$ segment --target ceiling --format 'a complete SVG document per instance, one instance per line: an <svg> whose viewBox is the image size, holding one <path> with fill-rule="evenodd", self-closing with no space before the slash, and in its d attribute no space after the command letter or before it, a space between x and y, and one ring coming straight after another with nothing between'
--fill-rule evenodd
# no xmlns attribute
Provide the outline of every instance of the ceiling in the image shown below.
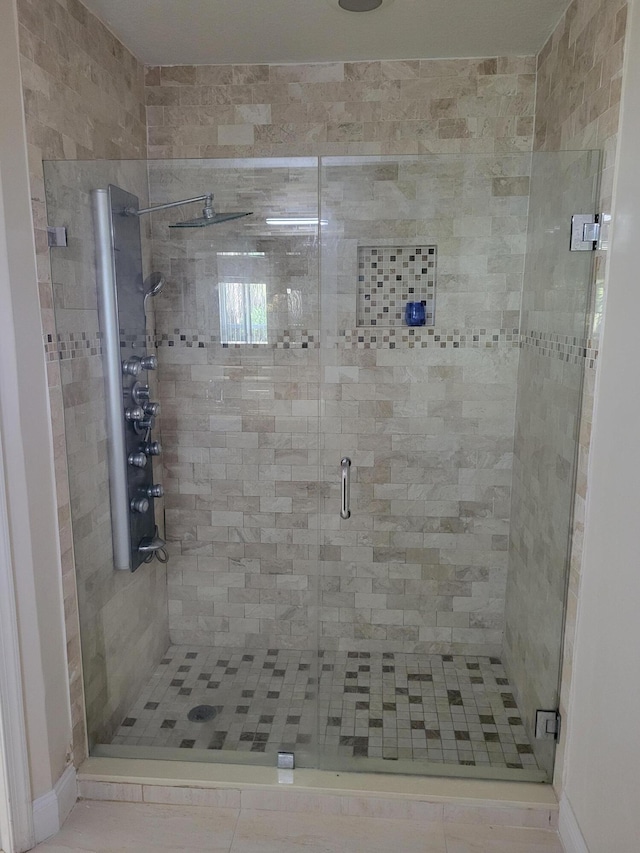
<svg viewBox="0 0 640 853"><path fill-rule="evenodd" d="M319 62L347 60L470 57L535 54L541 48L568 5L567 0L386 0L378 10L362 13L347 12L339 8L336 0L84 0L85 5L101 18L138 59L149 65L276 63Z"/></svg>

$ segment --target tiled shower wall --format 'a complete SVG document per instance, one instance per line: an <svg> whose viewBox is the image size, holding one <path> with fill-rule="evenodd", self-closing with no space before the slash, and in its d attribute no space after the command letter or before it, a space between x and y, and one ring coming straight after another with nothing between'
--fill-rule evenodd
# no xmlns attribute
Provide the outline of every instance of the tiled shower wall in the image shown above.
<svg viewBox="0 0 640 853"><path fill-rule="evenodd" d="M321 352L324 407L321 429L325 444L322 479L332 485L321 515L324 546L320 622L324 646L382 651L489 653L499 647L503 620L517 349L515 345L525 246L529 156L433 155L387 163L350 164L340 160L324 160L321 178L321 210L327 224L322 256L323 348ZM386 330L379 327L356 328L357 248L376 243L381 246L436 245L438 254L434 328ZM343 454L353 458L352 519L339 522L338 461Z"/></svg>
<svg viewBox="0 0 640 853"><path fill-rule="evenodd" d="M101 397L99 357L84 345L95 329L95 295L87 292L88 281L77 273L79 252L78 229L72 228L67 277L56 282L58 305L64 309L63 340L58 342L47 240L43 159L145 158L146 150L143 67L123 46L78 0L18 0L20 51L31 174L31 182L44 343L49 360L47 365L52 416L72 714L74 760L78 765L86 754L85 718L77 594L83 602L83 638L86 629L96 655L85 655L85 676L92 717L98 727L110 728L109 716L125 702L133 685L146 675L151 662L146 652L153 619L142 603L157 599L152 590L158 588L156 575L115 576L110 567L104 531L108 528L108 495L103 485L100 495L89 483L95 469L105 470L105 448L99 401ZM129 629L135 609L146 615L138 646ZM109 569L103 583L95 584L95 572L100 566ZM61 361L56 357L61 343L68 357L76 346L75 358ZM67 454L65 437L72 434L72 447L80 452ZM128 608L118 606L126 597ZM60 199L63 210L69 199ZM91 490L90 507L85 499Z"/></svg>
<svg viewBox="0 0 640 853"><path fill-rule="evenodd" d="M459 161L443 177L357 173L348 181L329 179L325 201L344 221L341 255L334 252L334 282L323 281L323 292L335 294L331 304L322 305L331 346L317 374L318 355L299 334L283 338L267 356L250 350L197 352L197 364L188 369L190 349L179 355L179 334L170 357L181 380L243 382L246 401L229 405L242 436L229 433L239 465L258 481L234 496L206 483L229 522L208 535L241 539L215 549L238 573L233 586L212 592L212 576L180 575L181 564L196 572L212 544L199 538L212 524L208 505L185 526L200 497L175 494L186 517L167 530L185 551L174 561L171 618L173 638L211 642L210 626L218 630L214 642L276 642L294 647L308 640L308 579L312 570L318 500L331 501L321 517L321 642L336 647L423 649L497 650L502 624L516 354L510 339L517 322L529 164L490 157L469 175ZM505 154L531 150L535 81L533 57L503 57L495 59L336 63L277 66L162 67L146 69L150 157L227 157L372 154ZM436 332L452 334L449 340L360 337L355 325L357 243L406 244L436 236L439 243ZM336 531L337 463L344 452L353 457L354 518ZM317 379L322 380L324 454L316 461ZM187 407L202 388L179 381L168 386ZM262 531L243 521L278 497ZM219 451L184 461L198 471L202 462L225 458ZM317 462L322 464L321 483L334 484L328 496L316 492ZM268 415L270 397L285 417ZM289 480L296 468L305 475L300 482ZM259 390L265 389L265 403L255 405ZM206 439L224 444L227 438L219 434ZM258 373L269 379L250 388ZM229 208L246 208L239 197Z"/></svg>
<svg viewBox="0 0 640 853"><path fill-rule="evenodd" d="M481 61L335 63L325 66L244 66L150 70L148 122L151 156L242 156L274 154L415 153L433 151L529 151L534 113L531 94L535 64L531 59L500 59ZM42 157L143 157L145 147L139 65L77 0L48 0L37 4L19 0L27 122L33 167L32 187L40 265L40 287L45 333L55 334L43 230ZM613 167L626 3L575 1L539 58L537 147L556 147L555 128L562 127L561 147L605 147L605 202L608 175ZM61 535L74 722L75 760L81 760L84 740L80 668L61 393L57 366L49 367L55 437ZM586 481L591 395L587 392L583 414L577 520L578 535ZM575 612L579 563L579 539L574 541L570 620ZM587 371L587 391L593 386L593 371ZM603 263L598 269L598 281L603 284ZM565 682L570 671L570 639ZM182 114L171 107L187 108Z"/></svg>
<svg viewBox="0 0 640 853"><path fill-rule="evenodd" d="M268 224L267 218L317 215L316 164L198 164L164 161L150 164L151 197L153 201L215 189L219 210L253 210L253 216L210 229L168 232L169 214L159 216L154 226L154 260L171 278L157 302L166 447L167 531L174 554L169 566L170 627L173 641L246 648L312 648L314 585L320 544L320 632L323 647L362 650L493 653L499 649L503 620L515 388L517 328L525 244L529 158L525 155L481 156L457 155L350 163L326 160L322 172L322 327L319 323L315 231ZM390 246L438 245L437 326L431 329L356 327L358 244ZM268 345L225 347L220 339L218 290L227 280L266 283ZM342 454L352 457L352 518L339 523L338 464Z"/></svg>
<svg viewBox="0 0 640 853"><path fill-rule="evenodd" d="M580 260L557 243L557 236L572 212L567 202L583 203L589 196L590 168L589 161L565 154L561 160L539 161L540 193L533 182L531 218L538 244L543 236L557 245L550 255L533 252L534 275L525 276L523 332L529 343L521 350L514 469L513 519L504 653L530 736L535 708L558 701L549 691L554 688L558 635L550 614L562 612L565 580L565 524L550 521L549 507L539 500L540 494L567 495L571 492L573 441L575 433L575 409L582 393L582 408L562 680L560 712L566 718L571 673L572 647L579 589L584 507L587 486L588 454L599 327L604 299L606 252ZM543 152L601 149L603 157L601 165L600 211L610 213L613 168L615 163L627 4L621 0L574 0L538 57L535 150ZM559 335L554 344L576 338L577 346L586 352L584 380L581 374L583 365L559 361L558 354L531 336L533 332ZM566 219L551 229L549 217L552 199ZM563 745L567 729L563 726L555 776L561 786ZM544 742L533 741L539 760L549 758L550 749ZM581 282L592 281L591 304L584 305L588 294L580 293ZM566 519L566 509L556 509L555 517ZM568 187L564 197L558 194L563 184Z"/></svg>
<svg viewBox="0 0 640 853"><path fill-rule="evenodd" d="M146 68L149 157L153 158L302 156L361 154L486 153L530 152L532 143L535 88L535 57L502 57L477 59L346 62L288 65L177 66Z"/></svg>
<svg viewBox="0 0 640 853"><path fill-rule="evenodd" d="M219 647L311 647L308 607L313 590L308 583L317 575L317 533L308 530L310 515L317 526L318 436L318 249L313 228L296 233L267 225L264 216L304 216L317 210L317 171L315 161L297 166L258 165L163 162L150 163L151 201L214 190L217 209L254 211L250 217L202 229L168 231L167 224L183 217L173 211L153 217L154 261L169 279L156 301L163 414L167 536L171 557L168 567L170 628L173 642L209 644ZM220 339L219 288L240 283L265 288L267 343L223 346Z"/></svg>

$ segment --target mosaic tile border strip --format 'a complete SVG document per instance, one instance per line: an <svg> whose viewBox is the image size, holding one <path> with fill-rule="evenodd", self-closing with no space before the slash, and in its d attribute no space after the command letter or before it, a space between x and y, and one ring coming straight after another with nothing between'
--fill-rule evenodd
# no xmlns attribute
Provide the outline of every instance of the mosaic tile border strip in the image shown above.
<svg viewBox="0 0 640 853"><path fill-rule="evenodd" d="M537 765L501 659L482 656L405 654L388 652L326 651L315 652L280 649L220 649L204 646L172 646L117 729L113 744L259 752L274 754L278 750L294 751L313 743L317 734L324 753L335 757L424 760L436 763L531 769Z"/></svg>
<svg viewBox="0 0 640 853"><path fill-rule="evenodd" d="M340 330L339 336L333 345L356 349L393 349L399 346L448 349L455 348L493 348L503 346L514 347L519 345L519 329L470 329L462 328L446 329L434 327L398 328L363 328Z"/></svg>
<svg viewBox="0 0 640 853"><path fill-rule="evenodd" d="M598 350L591 339L560 335L553 333L530 330L520 334L520 347L535 350L544 357L556 358L567 363L579 365L584 359L587 368L595 368L598 356Z"/></svg>
<svg viewBox="0 0 640 853"><path fill-rule="evenodd" d="M48 334L43 337L46 362L62 361L102 355L102 334L98 331L76 332L60 333L55 336ZM144 336L128 334L121 329L121 346L127 344L138 343L151 349L156 347L155 335Z"/></svg>
<svg viewBox="0 0 640 853"><path fill-rule="evenodd" d="M327 345L333 348L393 349L397 346L447 348L519 346L519 329L445 329L433 327L404 327L360 327L352 329L339 330L338 335L329 339ZM301 348L320 349L320 334L318 330L297 330L286 330L278 334L276 341L269 344L220 343L219 336L205 335L190 331L174 330L173 334L163 334L158 337L157 346L181 346L203 348L212 347L254 349L266 348L277 349Z"/></svg>
<svg viewBox="0 0 640 853"><path fill-rule="evenodd" d="M358 246L357 323L358 327L403 326L405 305L409 302L424 302L427 326L434 326L437 247L433 244L418 246L410 244L399 246Z"/></svg>
<svg viewBox="0 0 640 853"><path fill-rule="evenodd" d="M340 330L337 337L330 340L330 346L352 349L393 349L397 347L450 349L516 347L534 350L543 357L555 358L576 365L584 360L587 368L595 368L599 352L592 340L535 331L520 333L518 329L455 329L394 327L361 327L356 329ZM146 337L146 345L150 348L165 346L169 347L242 349L320 349L320 335L317 330L285 330L278 334L276 341L270 344L222 344L218 336L177 329L172 333ZM46 363L102 355L101 334L94 332L63 333L53 336L49 334L43 336Z"/></svg>
<svg viewBox="0 0 640 853"><path fill-rule="evenodd" d="M221 342L220 335L205 334L192 330L174 329L172 333L161 333L156 336L156 346L200 348L220 347L224 349L287 349L291 348L314 349L320 349L319 330L297 329L287 329L277 333L275 340L268 343L247 343Z"/></svg>
<svg viewBox="0 0 640 853"><path fill-rule="evenodd" d="M55 335L48 334L44 336L45 360L49 362L60 361L102 355L102 345L100 333L93 331L91 332L63 333Z"/></svg>

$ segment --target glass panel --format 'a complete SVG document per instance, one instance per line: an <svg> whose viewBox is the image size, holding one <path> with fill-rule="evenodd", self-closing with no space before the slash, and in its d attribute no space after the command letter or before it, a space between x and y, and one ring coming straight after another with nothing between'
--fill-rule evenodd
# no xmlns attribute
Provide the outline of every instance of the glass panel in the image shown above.
<svg viewBox="0 0 640 853"><path fill-rule="evenodd" d="M596 213L600 155L593 152L536 153L533 158L527 253L524 278L516 424L504 653L523 723L539 767L552 779L555 742L534 738L536 709L553 710L559 707L559 681L577 464L581 400L585 363L589 357L587 324L594 252L568 252L569 224L574 213Z"/></svg>
<svg viewBox="0 0 640 853"><path fill-rule="evenodd" d="M316 591L318 495L318 358L317 161L300 159L289 161L155 161L148 164L46 164L50 221L68 226L71 249L52 251L58 325L72 343L98 340L92 227L88 190L111 182L137 193L142 207L214 191L217 212L252 211L250 216L205 227L173 229L167 226L196 216L196 205L141 216L147 274L153 268L166 277L164 289L146 302L159 361L153 396L161 401L161 457L166 537L170 558L166 568L155 561L133 573L113 571L106 478L102 376L99 349L74 351L62 363L90 743L93 754L275 764L278 749L294 750L299 764L315 764L316 700L308 685L316 678Z"/></svg>
<svg viewBox="0 0 640 853"><path fill-rule="evenodd" d="M327 498L324 505L319 608L321 669L319 740L323 767L535 780L549 779L549 767L533 743L528 672L512 657L515 605L504 603L519 583L508 564L516 395L522 419L529 389L518 387L519 321L526 244L531 158L525 155L323 158L321 166L322 264L322 434ZM564 328L557 310L565 304L575 323L566 334L583 336L590 260L569 258L567 203L593 209L594 158L589 159L591 181L586 198L571 193L581 167L550 155L557 183L545 206L554 210L537 237L530 235L529 288L536 274L544 278L538 287L555 334ZM567 454L563 477L569 488L540 500L562 510L556 535L565 549L553 556L563 592L574 443L560 427L547 448L552 459ZM545 678L556 684L564 598L550 614ZM435 295L435 325L408 325L403 303L413 303L427 284ZM339 461L351 458L351 516L340 518ZM575 390L563 401L573 427L579 414L580 367L576 365ZM554 263L572 269L572 277L544 277ZM527 625L540 617L522 600ZM537 655L534 637L523 637L526 652ZM552 246L544 241L550 225L559 235ZM540 160L536 160L534 188L538 192ZM552 304L547 296L556 286L560 290Z"/></svg>
<svg viewBox="0 0 640 853"><path fill-rule="evenodd" d="M68 226L69 248L51 250L58 340L49 342L48 357L59 364L63 394L88 722L92 754L274 764L278 750L294 752L297 766L546 781L551 777L554 744L534 740L535 709L556 707L592 255L567 252L570 214L593 211L599 160L594 152L556 154L463 155L324 159L310 159L47 163L45 168L49 223ZM137 195L142 207L214 191L216 211L253 213L208 227L168 228L197 214L192 206L141 216L143 280L155 269L165 275L165 286L147 301L147 350L157 349L159 370L149 375L151 396L160 400L162 455L154 461L166 494L156 507L171 556L167 567L155 561L132 573L113 571L107 474L105 413L89 191L111 183Z"/></svg>
<svg viewBox="0 0 640 853"><path fill-rule="evenodd" d="M57 340L47 345L51 371L59 371L63 400L73 541L66 559L75 559L89 743L109 742L126 716L131 704L168 648L166 568L156 561L135 572L114 571L107 458L106 405L101 335L98 314L91 190L113 184L131 191L144 205L148 199L146 162L45 162L45 183L49 223L67 227L68 247L50 249ZM142 229L142 253L145 278L150 268L150 245L148 229ZM71 692L81 692L80 673L76 673ZM157 518L162 518L161 500L156 507Z"/></svg>

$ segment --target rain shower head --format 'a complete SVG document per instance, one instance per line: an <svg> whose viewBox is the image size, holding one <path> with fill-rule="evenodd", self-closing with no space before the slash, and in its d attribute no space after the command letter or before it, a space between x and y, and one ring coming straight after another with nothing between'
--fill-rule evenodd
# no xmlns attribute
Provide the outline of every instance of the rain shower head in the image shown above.
<svg viewBox="0 0 640 853"><path fill-rule="evenodd" d="M161 210L167 209L201 201L205 202L201 217L172 224L168 227L177 228L203 227L207 225L216 224L245 216L252 215L252 212L242 212L216 213L213 207L213 193L207 193L200 196L182 200L160 204L148 208L138 209L130 207L123 211L125 215L134 215L139 216Z"/></svg>
<svg viewBox="0 0 640 853"><path fill-rule="evenodd" d="M194 219L170 224L169 228L185 228L202 227L227 221L247 216L252 215L252 212L240 212L218 213L214 212L212 216L204 216Z"/></svg>

